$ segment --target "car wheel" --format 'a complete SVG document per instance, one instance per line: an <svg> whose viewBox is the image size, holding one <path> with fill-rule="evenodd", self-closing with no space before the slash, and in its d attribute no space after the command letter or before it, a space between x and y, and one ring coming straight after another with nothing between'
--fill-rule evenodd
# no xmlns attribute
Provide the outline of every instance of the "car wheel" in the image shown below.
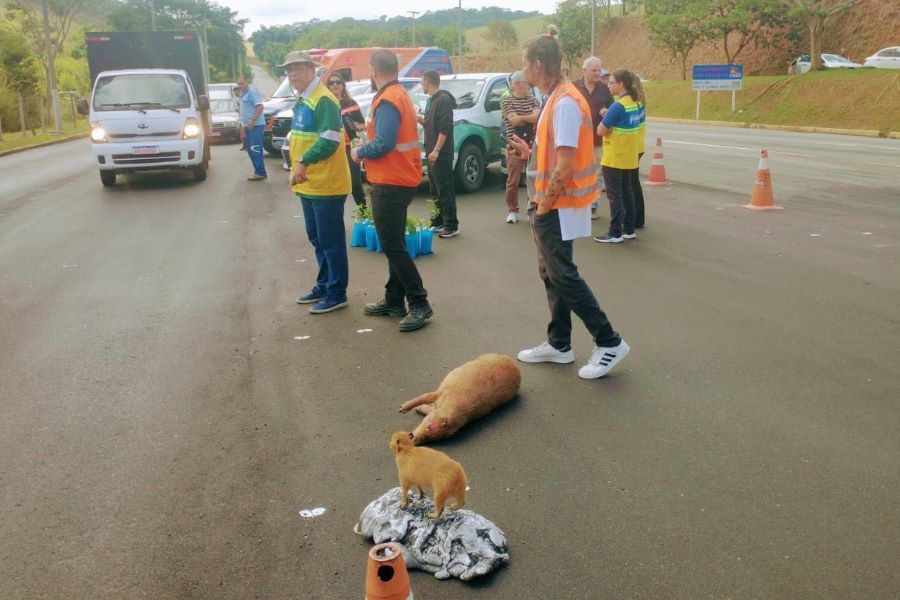
<svg viewBox="0 0 900 600"><path fill-rule="evenodd" d="M479 190L482 186L485 174L485 165L483 153L480 147L475 144L471 143L464 146L459 155L456 166L456 173L457 183L460 190L469 193Z"/></svg>
<svg viewBox="0 0 900 600"><path fill-rule="evenodd" d="M272 144L270 140L264 140L263 146L267 153L271 156L280 156L281 154L280 150L275 148Z"/></svg>
<svg viewBox="0 0 900 600"><path fill-rule="evenodd" d="M101 181L104 187L115 186L117 177L115 171L103 170L99 171Z"/></svg>
<svg viewBox="0 0 900 600"><path fill-rule="evenodd" d="M207 178L208 162L204 161L197 165L193 169L193 174L195 181L200 182L205 181Z"/></svg>

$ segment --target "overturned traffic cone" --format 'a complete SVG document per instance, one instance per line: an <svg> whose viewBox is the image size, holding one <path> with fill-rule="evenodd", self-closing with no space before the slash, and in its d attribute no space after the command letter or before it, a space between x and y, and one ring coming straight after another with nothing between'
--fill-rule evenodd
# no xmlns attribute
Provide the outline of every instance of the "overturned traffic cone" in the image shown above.
<svg viewBox="0 0 900 600"><path fill-rule="evenodd" d="M784 208L775 205L771 182L771 175L769 170L767 161L768 157L767 150L762 149L758 169L751 196L750 204L743 206L753 210L778 210Z"/></svg>
<svg viewBox="0 0 900 600"><path fill-rule="evenodd" d="M648 178L645 183L652 186L657 185L667 185L670 183L666 176L662 148L662 140L658 137L656 141L656 147L653 156Z"/></svg>
<svg viewBox="0 0 900 600"><path fill-rule="evenodd" d="M365 600L413 600L413 595L411 589L405 561L400 547L396 544L389 542L374 546L369 552L365 585L366 591Z"/></svg>

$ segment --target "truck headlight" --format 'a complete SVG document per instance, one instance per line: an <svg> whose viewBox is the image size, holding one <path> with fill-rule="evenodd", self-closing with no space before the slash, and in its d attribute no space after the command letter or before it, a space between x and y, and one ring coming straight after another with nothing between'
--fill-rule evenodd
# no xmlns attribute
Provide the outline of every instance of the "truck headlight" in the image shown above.
<svg viewBox="0 0 900 600"><path fill-rule="evenodd" d="M183 130L183 139L195 138L199 136L201 132L201 128L199 124L195 118L190 117L185 120L185 124Z"/></svg>
<svg viewBox="0 0 900 600"><path fill-rule="evenodd" d="M107 133L104 128L97 123L91 123L91 129L90 136L92 141L98 143L107 142L108 138Z"/></svg>

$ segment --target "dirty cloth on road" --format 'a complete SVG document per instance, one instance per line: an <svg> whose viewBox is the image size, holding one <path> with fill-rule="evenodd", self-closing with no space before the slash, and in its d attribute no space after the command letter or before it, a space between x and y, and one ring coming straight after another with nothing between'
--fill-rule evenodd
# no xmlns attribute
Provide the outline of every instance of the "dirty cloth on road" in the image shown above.
<svg viewBox="0 0 900 600"><path fill-rule="evenodd" d="M395 487L368 505L361 514L355 530L359 534L372 539L377 544L389 541L396 542L402 547L407 566L433 573L437 579L447 579L452 576L467 581L498 569L509 561L508 547L504 533L491 521L469 510L445 510L441 518L432 521L426 514L434 510L434 503L427 497L419 499L410 491L410 504L405 510L400 508L401 488Z"/></svg>

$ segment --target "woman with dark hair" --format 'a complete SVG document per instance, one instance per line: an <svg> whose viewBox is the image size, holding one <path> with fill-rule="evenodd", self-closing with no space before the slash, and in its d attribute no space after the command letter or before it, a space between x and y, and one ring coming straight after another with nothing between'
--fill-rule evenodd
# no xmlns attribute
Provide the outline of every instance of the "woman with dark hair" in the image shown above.
<svg viewBox="0 0 900 600"><path fill-rule="evenodd" d="M629 346L614 330L587 283L581 277L573 260L573 239L591 235L591 205L599 196L597 173L594 157L593 130L590 107L584 97L573 84L564 80L561 71L562 48L556 37L559 31L552 25L550 32L531 41L523 48L523 70L526 80L538 87L547 98L537 122L533 147L514 134L510 136L510 142L522 158L527 158L529 209L537 252L539 273L545 287L550 313L546 342L518 353L518 359L523 362L573 363L574 355L571 345L572 311L582 320L596 343L591 356L578 373L581 378L592 379L604 376L629 352Z"/></svg>
<svg viewBox="0 0 900 600"><path fill-rule="evenodd" d="M358 132L365 129L365 121L358 104L347 92L345 82L338 74L331 74L328 79L328 89L338 100L340 104L342 121L345 129L345 150L349 159L350 155L351 142L357 138ZM357 206L366 205L366 200L362 180L360 164L352 160L349 160L351 177L352 195Z"/></svg>
<svg viewBox="0 0 900 600"><path fill-rule="evenodd" d="M595 241L603 243L620 243L627 239L635 239L635 200L631 182L634 170L638 168L638 155L641 151L643 131L640 126L643 120L643 106L638 104L639 94L635 88L633 75L629 70L622 69L612 72L608 85L612 93L617 99L608 110L597 130L597 134L603 138L603 155L601 165L610 205L611 217L607 235L594 237Z"/></svg>

